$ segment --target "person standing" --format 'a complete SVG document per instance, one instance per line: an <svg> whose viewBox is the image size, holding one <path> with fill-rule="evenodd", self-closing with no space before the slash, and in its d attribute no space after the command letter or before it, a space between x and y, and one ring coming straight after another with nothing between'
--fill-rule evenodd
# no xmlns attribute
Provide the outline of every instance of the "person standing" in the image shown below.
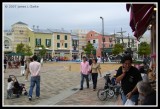
<svg viewBox="0 0 160 109"><path fill-rule="evenodd" d="M83 90L84 77L86 80L87 88L89 88L89 80L88 75L90 71L89 66L89 62L85 60L87 60L87 59L84 55L83 58L83 63L82 61L80 65L81 79L81 86L80 90Z"/></svg>
<svg viewBox="0 0 160 109"><path fill-rule="evenodd" d="M29 70L31 74L30 84L29 95L29 100L32 100L32 95L35 84L36 84L36 98L38 99L40 96L40 74L41 64L38 62L37 61L38 57L35 55L31 58L33 58L33 63L32 61L29 65Z"/></svg>
<svg viewBox="0 0 160 109"><path fill-rule="evenodd" d="M6 72L7 64L7 58L5 56L4 61L4 74Z"/></svg>
<svg viewBox="0 0 160 109"><path fill-rule="evenodd" d="M99 55L97 59L99 61L96 63L100 63L101 61L101 59Z"/></svg>
<svg viewBox="0 0 160 109"><path fill-rule="evenodd" d="M25 62L23 57L22 57L20 62L21 66L21 75L24 76L25 70Z"/></svg>
<svg viewBox="0 0 160 109"><path fill-rule="evenodd" d="M141 74L140 73L138 69L132 66L132 57L129 55L124 55L122 58L121 63L122 61L122 66L120 66L116 74L116 81L117 83L121 82L121 86L123 91L122 95L121 99L122 97L123 104L126 104L124 103L128 100L126 99L131 99L134 103L135 101L135 105L139 104L138 103L138 99L139 95L136 85L138 82L142 80Z"/></svg>
<svg viewBox="0 0 160 109"><path fill-rule="evenodd" d="M98 71L100 74L100 78L102 76L101 73L100 68L101 70L100 65L101 64L97 63L97 59L93 59L93 62L91 66L92 74L93 87L93 91L95 91L97 86L97 85Z"/></svg>
<svg viewBox="0 0 160 109"><path fill-rule="evenodd" d="M92 77L92 71L91 67L92 63L92 59L90 57L89 62L90 71L88 76L89 80L90 81Z"/></svg>

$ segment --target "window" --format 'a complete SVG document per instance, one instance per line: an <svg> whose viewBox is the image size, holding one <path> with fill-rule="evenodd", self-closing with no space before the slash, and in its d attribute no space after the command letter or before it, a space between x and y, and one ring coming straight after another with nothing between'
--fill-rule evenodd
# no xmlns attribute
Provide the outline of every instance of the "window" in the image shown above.
<svg viewBox="0 0 160 109"><path fill-rule="evenodd" d="M57 35L57 40L61 39L60 38L60 35Z"/></svg>
<svg viewBox="0 0 160 109"><path fill-rule="evenodd" d="M65 48L67 48L67 43L65 43Z"/></svg>
<svg viewBox="0 0 160 109"><path fill-rule="evenodd" d="M65 35L65 40L67 40L67 35Z"/></svg>
<svg viewBox="0 0 160 109"><path fill-rule="evenodd" d="M60 43L57 43L57 48L61 47L60 46Z"/></svg>
<svg viewBox="0 0 160 109"><path fill-rule="evenodd" d="M40 46L41 44L41 39L40 38L36 38L35 42L36 40L36 46Z"/></svg>
<svg viewBox="0 0 160 109"><path fill-rule="evenodd" d="M112 38L109 38L109 41L112 42Z"/></svg>
<svg viewBox="0 0 160 109"><path fill-rule="evenodd" d="M113 45L114 44L109 44L109 48L110 46L112 49Z"/></svg>
<svg viewBox="0 0 160 109"><path fill-rule="evenodd" d="M23 34L24 31L23 30L19 30L20 34Z"/></svg>
<svg viewBox="0 0 160 109"><path fill-rule="evenodd" d="M84 46L82 46L82 49L84 49Z"/></svg>
<svg viewBox="0 0 160 109"><path fill-rule="evenodd" d="M93 43L95 43L95 40L93 40Z"/></svg>
<svg viewBox="0 0 160 109"><path fill-rule="evenodd" d="M46 39L46 46L49 47L51 46L51 39Z"/></svg>
<svg viewBox="0 0 160 109"><path fill-rule="evenodd" d="M105 42L105 38L103 36L102 40L103 38L103 42Z"/></svg>

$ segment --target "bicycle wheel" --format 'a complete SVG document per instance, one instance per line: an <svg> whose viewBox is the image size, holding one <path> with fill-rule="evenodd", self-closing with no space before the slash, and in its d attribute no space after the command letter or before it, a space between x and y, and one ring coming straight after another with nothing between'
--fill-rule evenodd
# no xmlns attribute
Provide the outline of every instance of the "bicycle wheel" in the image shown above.
<svg viewBox="0 0 160 109"><path fill-rule="evenodd" d="M107 90L106 94L107 92L107 98L111 99L114 95L115 94L113 90L109 89L110 90Z"/></svg>
<svg viewBox="0 0 160 109"><path fill-rule="evenodd" d="M106 89L99 89L97 93L98 98L102 101L104 101L107 97Z"/></svg>

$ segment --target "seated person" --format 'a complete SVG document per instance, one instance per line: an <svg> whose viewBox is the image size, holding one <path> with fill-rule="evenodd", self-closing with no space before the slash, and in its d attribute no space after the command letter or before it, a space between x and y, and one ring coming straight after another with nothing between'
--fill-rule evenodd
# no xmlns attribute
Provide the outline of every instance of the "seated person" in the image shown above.
<svg viewBox="0 0 160 109"><path fill-rule="evenodd" d="M141 105L156 105L156 91L154 90L153 89L150 84L149 82L139 81L136 86L137 86L138 91L142 99L143 98L142 100L141 98L142 103L141 101Z"/></svg>

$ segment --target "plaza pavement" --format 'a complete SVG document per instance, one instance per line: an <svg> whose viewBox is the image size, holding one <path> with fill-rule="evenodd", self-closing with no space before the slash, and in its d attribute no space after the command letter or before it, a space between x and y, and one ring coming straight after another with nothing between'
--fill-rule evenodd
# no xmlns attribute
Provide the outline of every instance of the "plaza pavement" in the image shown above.
<svg viewBox="0 0 160 109"><path fill-rule="evenodd" d="M44 63L41 69L41 81L40 98L38 99L35 98L35 90L34 88L32 101L29 101L27 96L23 95L22 94L19 98L7 99L6 100L6 95L7 79L10 75L14 75L16 76L19 83L25 83L27 91L29 90L30 81L25 82L25 76L21 76L20 73L20 68L18 69L7 69L3 76L3 87L4 85L3 91L2 102L3 106L8 107L12 106L10 107L16 106L14 107L25 106L40 106L38 107L47 106L97 106L111 106L120 105L121 103L118 97L118 99L113 98L106 101L100 101L97 96L97 91L93 91L92 87L92 81L90 81L90 87L88 90L86 87L86 83L84 83L84 90L81 91L79 90L80 86L80 63L76 63L58 62L46 62L48 63ZM114 70L119 68L120 64L110 63L102 63L101 65L102 77L98 77L97 90L104 87L105 82L103 78L103 76L107 73L115 73Z"/></svg>

